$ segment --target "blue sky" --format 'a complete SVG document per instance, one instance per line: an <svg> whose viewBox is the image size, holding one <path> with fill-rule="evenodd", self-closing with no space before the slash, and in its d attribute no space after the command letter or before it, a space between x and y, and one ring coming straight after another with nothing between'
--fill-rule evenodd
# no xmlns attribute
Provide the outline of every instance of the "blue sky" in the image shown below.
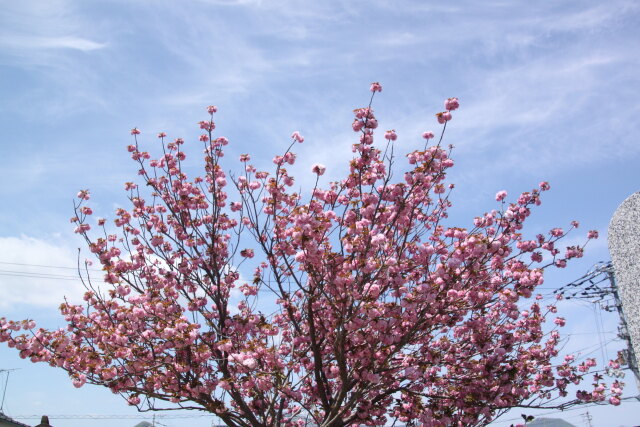
<svg viewBox="0 0 640 427"><path fill-rule="evenodd" d="M456 146L451 181L456 183L452 221L466 227L475 215L495 207L494 194L504 188L513 196L547 179L553 186L528 226L532 234L579 219L582 231L598 228L604 237L568 270L548 275L548 287L564 284L584 274L597 260L608 259L605 231L613 211L630 194L640 189L640 105L636 99L640 88L640 3L636 1L460 1L456 2L357 0L347 2L278 0L106 1L45 0L2 3L0 14L0 124L2 131L0 165L0 270L73 276L73 271L11 264L15 263L73 267L81 241L71 231L72 199L79 188L91 188L95 213L106 217L125 201L121 183L134 179L137 170L124 149L130 141L129 128L140 127L145 144L152 145L159 130L193 141L199 134L196 123L205 117L204 106L217 104L218 134L230 138L229 161L246 151L265 165L285 148L292 130L300 130L307 140L298 149L297 179L304 185L313 179L308 167L316 161L328 165L326 179L338 178L350 156L352 109L367 104L369 82L380 81L384 88L373 104L383 129L397 129L399 152L414 150L423 130L439 129L433 114L442 109L442 99L456 95L461 101L445 139ZM134 413L117 397L93 386L74 390L63 372L23 362L5 348L0 348L0 368L22 368L12 373L4 411L10 414ZM64 295L77 296L80 290L76 281L0 275L0 315L16 318L32 317L51 327L61 325L55 312ZM588 335L593 328L591 307L566 306L575 348L594 340ZM595 425L631 425L638 403L626 403L619 407L591 408ZM56 427L134 425L137 421L89 421L55 420ZM161 421L168 426L207 426L209 419ZM615 330L615 319L608 319L609 330Z"/></svg>

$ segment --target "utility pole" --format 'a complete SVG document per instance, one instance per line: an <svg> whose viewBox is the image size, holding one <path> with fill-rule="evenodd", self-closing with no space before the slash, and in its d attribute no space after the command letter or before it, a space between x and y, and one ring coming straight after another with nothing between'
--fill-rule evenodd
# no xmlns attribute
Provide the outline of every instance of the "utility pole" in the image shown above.
<svg viewBox="0 0 640 427"><path fill-rule="evenodd" d="M0 413L3 413L3 408L6 395L6 393L9 377L10 372L17 370L18 369L0 369L0 373L6 373L6 376L4 385L3 390L2 397L0 401Z"/></svg>

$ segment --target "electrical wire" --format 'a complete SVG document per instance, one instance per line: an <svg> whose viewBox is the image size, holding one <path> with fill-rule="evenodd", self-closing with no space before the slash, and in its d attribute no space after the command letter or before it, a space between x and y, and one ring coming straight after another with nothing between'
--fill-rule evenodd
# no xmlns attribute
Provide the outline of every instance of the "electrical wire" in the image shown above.
<svg viewBox="0 0 640 427"><path fill-rule="evenodd" d="M598 337L599 343L602 359L604 361L608 360L607 359L605 355L605 351L603 343L603 337L601 333L601 329L600 324L598 320L598 304L594 302L593 306L593 310L594 318L596 326L596 330Z"/></svg>
<svg viewBox="0 0 640 427"><path fill-rule="evenodd" d="M55 274L24 271L8 270L0 270L0 275L9 276L25 277L44 278L50 279L69 280L80 280L78 276L64 275ZM92 280L102 280L95 277L91 277Z"/></svg>
<svg viewBox="0 0 640 427"><path fill-rule="evenodd" d="M50 268L61 269L76 270L77 272L77 267L56 266L37 264L22 263L10 262L0 261L0 264L11 265L17 265L24 266L37 267ZM93 271L97 271L98 272L103 270L95 269L91 269L91 268L87 270Z"/></svg>
<svg viewBox="0 0 640 427"><path fill-rule="evenodd" d="M605 341L604 328L605 328L604 323L602 312L603 311L602 307L602 303L599 303L597 313L598 311L598 317L595 322L599 322L599 330L600 338L601 342ZM603 360L609 360L609 357L608 352L606 346L604 347L605 357Z"/></svg>

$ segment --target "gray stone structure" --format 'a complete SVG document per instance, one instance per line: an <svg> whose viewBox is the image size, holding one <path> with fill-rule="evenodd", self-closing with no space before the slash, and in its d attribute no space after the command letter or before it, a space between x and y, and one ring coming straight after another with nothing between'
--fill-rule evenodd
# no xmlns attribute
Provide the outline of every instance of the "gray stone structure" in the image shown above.
<svg viewBox="0 0 640 427"><path fill-rule="evenodd" d="M638 356L640 352L640 192L633 194L624 201L615 212L609 225L608 238L608 243L613 265L616 285L622 308L623 319L626 323L630 346L628 365L633 369L638 380Z"/></svg>

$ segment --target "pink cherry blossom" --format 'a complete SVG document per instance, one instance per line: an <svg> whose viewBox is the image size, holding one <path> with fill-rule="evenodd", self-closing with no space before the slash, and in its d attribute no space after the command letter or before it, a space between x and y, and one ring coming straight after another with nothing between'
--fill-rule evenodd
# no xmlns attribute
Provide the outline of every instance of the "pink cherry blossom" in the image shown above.
<svg viewBox="0 0 640 427"><path fill-rule="evenodd" d="M112 220L98 219L99 230L92 231L88 189L79 191L71 221L101 273L102 281L84 281L87 287L81 301L65 301L59 308L67 327L53 330L38 328L33 320L14 321L0 318L0 338L21 357L64 369L76 388L88 383L105 386L141 410L184 407L209 412L228 425L267 426L381 426L397 422L435 427L486 425L509 407L552 405L593 372L594 382L575 396L581 401L620 404L623 383L604 379L596 371L596 361L559 353L564 343L560 330L569 322L559 314L562 294L546 300L540 291L546 269L563 268L584 254L585 243L562 244L567 234L559 228L529 236L525 228L549 185L545 182L506 203L506 190L495 194L501 208L477 214L470 227L455 226L449 216L454 186L447 174L454 165L450 148L423 142L396 156L396 131L377 132L378 122L371 105L354 110L352 154L340 179L325 184L315 179L311 188L297 188L292 166L299 160L292 148L305 139L296 131L266 169L264 158L251 165L248 153L226 164L224 156L229 140L213 135L215 106L208 107L209 119L198 122L203 160L202 172L193 176L180 138L168 143L164 136L146 151L139 140L127 147L138 177L124 185L129 205L115 209ZM459 106L458 98L449 98L437 120L445 125ZM326 172L326 166L316 163L311 171L319 177ZM372 83L368 103L382 89L379 83ZM587 240L598 237L596 231L588 231ZM423 133L425 140L435 138L432 132Z"/></svg>
<svg viewBox="0 0 640 427"><path fill-rule="evenodd" d="M312 172L320 176L324 174L326 170L326 168L324 165L320 164L316 164L312 166Z"/></svg>
<svg viewBox="0 0 640 427"><path fill-rule="evenodd" d="M244 360L243 359L242 363L244 366L250 369L255 369L257 365L257 361L253 358L248 358Z"/></svg>
<svg viewBox="0 0 640 427"><path fill-rule="evenodd" d="M136 395L128 398L127 400L129 404L134 406L140 404L141 400L137 395Z"/></svg>
<svg viewBox="0 0 640 427"><path fill-rule="evenodd" d="M387 130L389 131L385 132L385 139L390 140L388 141L393 141L397 140L397 135L395 130Z"/></svg>
<svg viewBox="0 0 640 427"><path fill-rule="evenodd" d="M452 119L452 116L450 112L448 111L444 111L446 112L441 112L436 114L436 117L438 121L438 123L443 124Z"/></svg>
<svg viewBox="0 0 640 427"><path fill-rule="evenodd" d="M253 249L247 248L248 249L243 249L240 253L241 256L248 258L252 258L254 257L254 253Z"/></svg>
<svg viewBox="0 0 640 427"><path fill-rule="evenodd" d="M302 143L304 141L304 137L297 131L296 131L292 133L291 138L298 142L298 143Z"/></svg>
<svg viewBox="0 0 640 427"><path fill-rule="evenodd" d="M82 200L88 200L90 199L90 195L89 190L81 190L77 193L77 197Z"/></svg>
<svg viewBox="0 0 640 427"><path fill-rule="evenodd" d="M454 97L446 99L444 105L445 105L445 109L448 111L456 110L459 106L459 102L458 98Z"/></svg>

